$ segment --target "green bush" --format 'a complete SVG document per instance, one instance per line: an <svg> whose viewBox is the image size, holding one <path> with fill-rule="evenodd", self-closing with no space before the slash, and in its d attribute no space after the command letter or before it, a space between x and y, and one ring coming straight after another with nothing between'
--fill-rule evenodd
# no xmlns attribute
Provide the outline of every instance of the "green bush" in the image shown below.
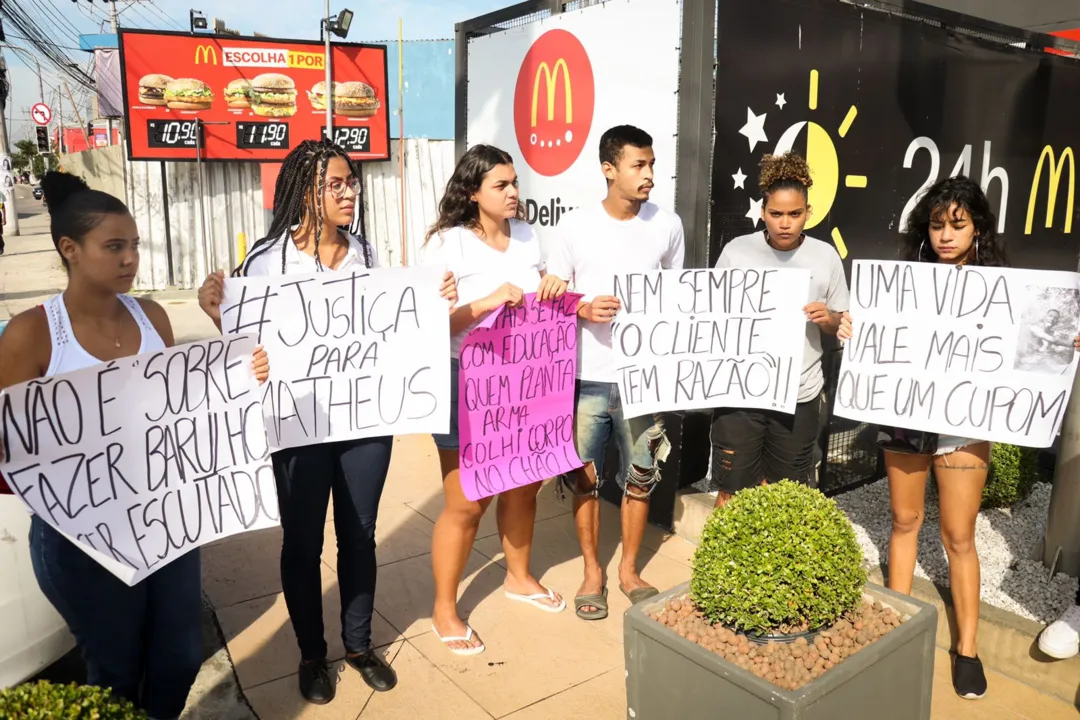
<svg viewBox="0 0 1080 720"><path fill-rule="evenodd" d="M1000 443L993 443L991 451L990 468L983 494L982 508L995 508L1011 506L1027 498L1036 483L1043 478L1038 459L1039 450Z"/></svg>
<svg viewBox="0 0 1080 720"><path fill-rule="evenodd" d="M862 566L863 554L849 519L835 502L816 490L787 480L777 484L753 488L737 493L726 506L715 511L706 523L699 546L694 555L691 591L694 602L708 619L745 632L787 632L818 628L831 623L859 604L867 578Z"/></svg>
<svg viewBox="0 0 1080 720"><path fill-rule="evenodd" d="M108 690L92 686L68 685L58 685L43 681L20 685L0 691L0 719L25 720L145 720L146 714L127 701L113 697Z"/></svg>

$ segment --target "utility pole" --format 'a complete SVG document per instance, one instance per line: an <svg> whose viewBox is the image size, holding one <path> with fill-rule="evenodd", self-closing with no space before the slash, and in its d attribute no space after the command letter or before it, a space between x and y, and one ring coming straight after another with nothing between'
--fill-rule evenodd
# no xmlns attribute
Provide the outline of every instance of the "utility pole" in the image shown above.
<svg viewBox="0 0 1080 720"><path fill-rule="evenodd" d="M6 115L6 109L8 98L5 88L7 87L7 67L5 59L0 53L0 153L10 157L11 152L8 142ZM5 197L5 215L6 221L3 227L4 234L9 237L19 235L18 211L16 205L15 188L0 188Z"/></svg>
<svg viewBox="0 0 1080 720"><path fill-rule="evenodd" d="M110 10L110 22L111 32L115 35L118 31L119 23L118 19L117 0L112 0ZM109 0L105 1L109 3Z"/></svg>
<svg viewBox="0 0 1080 720"><path fill-rule="evenodd" d="M93 148L92 147L89 136L87 132L87 127L83 120L76 104L71 94L70 90L66 81L64 81L63 87L73 108L78 123L84 136L84 140L88 150Z"/></svg>

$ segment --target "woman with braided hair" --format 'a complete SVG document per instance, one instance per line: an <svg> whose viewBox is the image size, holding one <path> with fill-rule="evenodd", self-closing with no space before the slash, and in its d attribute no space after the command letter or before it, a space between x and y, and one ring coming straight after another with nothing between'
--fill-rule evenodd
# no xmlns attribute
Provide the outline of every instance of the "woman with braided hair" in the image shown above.
<svg viewBox="0 0 1080 720"><path fill-rule="evenodd" d="M338 550L337 568L341 601L341 621L346 660L375 691L388 691L398 683L395 672L370 645L376 578L375 532L377 513L391 458L393 437L376 437L279 450L273 456L282 530L281 574L283 591L300 650L299 686L302 696L312 704L327 704L336 696L336 679L327 657L322 604L321 558L327 509L332 494ZM257 241L233 276L284 275L378 267L377 258L369 242L342 229L351 224L362 186L357 171L343 148L325 140L303 142L286 157L276 183L272 224L268 236ZM199 292L200 305L219 328L224 276L220 271L209 275ZM441 293L453 306L457 290L453 274L446 273Z"/></svg>

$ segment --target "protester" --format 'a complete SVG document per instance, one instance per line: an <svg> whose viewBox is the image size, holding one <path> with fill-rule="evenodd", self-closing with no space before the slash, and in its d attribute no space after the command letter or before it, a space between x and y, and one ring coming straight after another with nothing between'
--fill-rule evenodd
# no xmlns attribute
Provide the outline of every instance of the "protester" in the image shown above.
<svg viewBox="0 0 1080 720"><path fill-rule="evenodd" d="M647 521L650 496L660 479L659 463L665 460L670 449L660 414L627 419L623 414L611 336L611 324L621 304L614 295L616 275L683 267L684 235L680 218L648 201L654 185L655 157L650 134L629 125L611 128L601 136L598 156L608 191L601 203L590 203L563 216L558 229L558 237L549 262L549 272L573 283L575 291L584 294L577 311L581 321L574 444L585 467L562 478L564 485L573 495L576 526L584 560L584 580L575 598L576 615L586 620L600 620L608 615L607 588L598 553L599 525L598 493L604 478L603 463L610 440L614 439L621 459L616 478L624 494L621 510L623 552L619 568L619 589L635 604L659 592L641 578L636 564Z"/></svg>
<svg viewBox="0 0 1080 720"><path fill-rule="evenodd" d="M990 443L982 440L915 430L882 427L879 443L884 451L892 517L888 567L890 588L910 595L917 555L918 536L924 516L925 494L929 471L932 464L939 495L941 536L949 562L950 587L956 613L958 634L953 665L953 686L960 696L969 699L983 698L987 689L985 674L976 650L980 599L980 564L975 545L975 529L989 466ZM953 177L935 183L919 198L909 217L901 239L901 258L907 261L943 263L954 266L1007 267L1003 241L996 232L997 222L984 193L977 183L965 177ZM845 312L838 335L844 341L852 336L852 318Z"/></svg>
<svg viewBox="0 0 1080 720"><path fill-rule="evenodd" d="M448 267L458 280L459 306L451 313L451 397L449 433L434 436L442 471L445 506L436 522L432 542L432 561L435 584L432 629L450 651L458 655L474 655L485 651L484 643L460 617L457 607L457 592L481 519L494 498L468 501L461 486L459 470L459 435L458 358L467 334L485 317L502 306L519 307L526 293L535 291L541 301L560 297L568 285L553 275L545 275L538 238L524 218L513 161L506 152L486 144L471 147L458 163L440 203L438 217L426 235L422 263ZM566 603L559 594L542 586L529 570L539 483L510 489L498 496L497 522L508 569L503 591L508 599L524 602L546 612L562 612Z"/></svg>
<svg viewBox="0 0 1080 720"><path fill-rule="evenodd" d="M1038 642L1039 649L1045 654L1056 659L1068 659L1080 654L1080 590L1078 590L1075 604L1067 610L1058 620L1051 624L1040 634ZM1080 350L1080 337L1077 341Z"/></svg>
<svg viewBox="0 0 1080 720"><path fill-rule="evenodd" d="M200 551L193 548L133 586L126 585L79 546L35 515L31 521L30 544L32 565L41 590L68 624L85 659L88 684L110 688L117 695L130 700L156 720L179 717L203 660ZM76 176L50 172L42 180L51 217L51 235L69 279L66 291L13 318L0 338L0 389L30 380L62 374L138 354L161 350L174 344L173 330L165 310L153 301L128 296L139 267L139 234L134 220L122 200L90 188ZM261 383L269 375L266 354L258 351L252 368Z"/></svg>
<svg viewBox="0 0 1080 720"><path fill-rule="evenodd" d="M842 312L848 309L849 294L842 261L833 246L805 235L803 231L812 210L808 202L808 192L813 183L807 162L795 152L777 156L767 154L760 163L759 184L763 202L761 216L766 229L732 239L723 249L715 268L803 268L811 271L809 302L803 309L806 316L803 362L795 413L756 409L720 408L714 410L711 431L713 479L720 485L716 506L723 506L737 491L767 482L777 482L787 479L808 484L814 473L814 452L819 433L822 408L821 395L824 385L821 332L836 335Z"/></svg>
<svg viewBox="0 0 1080 720"><path fill-rule="evenodd" d="M332 494L338 551L337 569L341 602L341 621L346 660L375 691L388 691L398 683L395 671L370 646L377 571L375 537L377 513L390 462L393 438L388 436L319 444L276 451L272 456L278 494L283 538L281 556L282 588L301 655L298 677L301 695L312 704L327 704L336 696L336 678L328 661L323 619L321 563L326 514ZM379 267L371 244L342 230L351 223L362 186L357 171L345 151L331 142L307 140L290 152L283 162L275 188L273 219L267 236L256 242L239 268L234 271L235 276L274 276ZM199 292L200 305L220 329L224 277L220 271L209 275ZM442 296L453 302L456 298L455 280L448 273L442 285Z"/></svg>

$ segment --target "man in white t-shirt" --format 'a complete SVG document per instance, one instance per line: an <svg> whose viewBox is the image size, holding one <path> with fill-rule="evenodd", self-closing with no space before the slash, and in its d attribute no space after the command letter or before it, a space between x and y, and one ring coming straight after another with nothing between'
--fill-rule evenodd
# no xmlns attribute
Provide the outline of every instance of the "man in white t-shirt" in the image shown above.
<svg viewBox="0 0 1080 720"><path fill-rule="evenodd" d="M607 591L598 554L599 518L598 490L603 480L603 463L610 440L616 441L621 461L617 479L625 494L621 508L623 553L619 569L619 588L635 604L658 593L656 589L641 579L637 567L637 558L647 521L650 496L660 478L658 463L665 460L670 447L659 415L627 419L623 416L611 339L611 324L621 304L614 295L616 274L683 267L684 231L679 217L647 201L653 186L655 158L649 134L632 126L618 126L603 133L598 154L609 192L601 203L584 206L565 215L558 226L558 235L548 262L548 272L573 283L575 291L584 294L578 309L580 332L575 427L575 443L584 468L560 480L575 496L575 519L585 565L585 579L574 601L579 618L596 621L607 616Z"/></svg>

